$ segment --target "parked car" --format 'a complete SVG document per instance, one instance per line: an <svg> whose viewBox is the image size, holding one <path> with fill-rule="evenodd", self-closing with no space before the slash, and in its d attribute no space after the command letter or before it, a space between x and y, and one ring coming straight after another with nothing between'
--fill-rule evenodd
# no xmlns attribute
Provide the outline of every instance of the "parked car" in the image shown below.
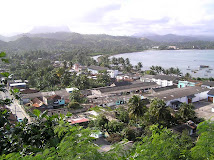
<svg viewBox="0 0 214 160"><path fill-rule="evenodd" d="M18 122L22 122L24 120L22 118L18 118L17 120Z"/></svg>

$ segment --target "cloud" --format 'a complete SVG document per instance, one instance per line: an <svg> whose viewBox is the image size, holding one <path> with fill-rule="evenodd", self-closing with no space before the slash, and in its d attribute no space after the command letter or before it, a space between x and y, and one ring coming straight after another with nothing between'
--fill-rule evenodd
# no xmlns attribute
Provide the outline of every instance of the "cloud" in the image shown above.
<svg viewBox="0 0 214 160"><path fill-rule="evenodd" d="M88 13L86 13L86 14L82 19L82 21L92 23L97 22L101 22L104 16L108 13L115 10L119 10L121 6L120 4L113 4L99 8L96 8L96 9Z"/></svg>
<svg viewBox="0 0 214 160"><path fill-rule="evenodd" d="M0 34L4 34L14 32L27 32L34 26L60 26L64 25L69 26L72 31L83 33L102 33L118 35L131 35L138 32L152 32L162 34L174 33L179 34L213 34L214 20L214 0L135 0L92 0L88 1L82 0L24 0L8 0L6 1L0 1L1 11L0 18L2 22L0 26Z"/></svg>

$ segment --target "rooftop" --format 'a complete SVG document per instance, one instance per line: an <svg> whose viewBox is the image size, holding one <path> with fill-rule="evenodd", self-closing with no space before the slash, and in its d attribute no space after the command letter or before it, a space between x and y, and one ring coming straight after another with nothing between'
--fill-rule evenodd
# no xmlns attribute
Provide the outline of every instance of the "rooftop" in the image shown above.
<svg viewBox="0 0 214 160"><path fill-rule="evenodd" d="M208 95L214 95L214 89L211 89L208 93Z"/></svg>
<svg viewBox="0 0 214 160"><path fill-rule="evenodd" d="M159 92L172 89L177 88L177 85L171 85L173 86L169 86L158 88L154 88L153 91L157 93L158 92Z"/></svg>
<svg viewBox="0 0 214 160"><path fill-rule="evenodd" d="M88 70L89 69L100 71L105 70L109 70L109 68L105 67L98 66L90 65L92 66L88 66Z"/></svg>
<svg viewBox="0 0 214 160"><path fill-rule="evenodd" d="M179 98L193 95L199 93L207 91L209 91L209 89L208 88L204 88L196 86L191 87L177 88L176 88L168 90L162 91L160 92L147 95L144 96L150 98L154 98L156 97L165 101L167 101Z"/></svg>
<svg viewBox="0 0 214 160"><path fill-rule="evenodd" d="M156 75L152 78L157 79L165 80L172 81L179 80L179 77L177 76L161 75Z"/></svg>
<svg viewBox="0 0 214 160"><path fill-rule="evenodd" d="M94 88L94 90L98 90L102 93L114 93L129 92L134 90L138 90L142 89L151 88L159 87L159 85L158 85L154 82L141 82L139 83L133 83L129 85L122 86L106 87Z"/></svg>
<svg viewBox="0 0 214 160"><path fill-rule="evenodd" d="M203 85L210 86L210 87L214 87L214 81L209 81L211 82L203 82L202 86Z"/></svg>

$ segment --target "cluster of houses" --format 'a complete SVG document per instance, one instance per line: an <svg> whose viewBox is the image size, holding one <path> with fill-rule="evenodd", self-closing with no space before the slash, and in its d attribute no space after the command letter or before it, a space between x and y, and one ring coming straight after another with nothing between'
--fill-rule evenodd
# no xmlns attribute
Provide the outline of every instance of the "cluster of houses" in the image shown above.
<svg viewBox="0 0 214 160"><path fill-rule="evenodd" d="M149 101L156 97L165 101L166 105L176 110L178 109L181 103L191 103L203 100L214 103L214 82L210 82L188 81L181 80L180 77L167 75L147 75L141 76L137 74L123 74L116 70L110 69L105 67L95 66L90 66L86 67L79 64L74 64L70 72L75 72L80 73L87 70L91 75L92 78L96 78L96 75L101 71L106 70L109 75L113 81L109 86L84 90L80 90L83 96L87 97L88 102L82 110L77 111L73 111L73 113L85 112L88 108L96 106L107 107L115 107L126 104L133 95L140 95L142 100L149 106ZM8 88L16 88L20 89L20 104L25 105L32 106L33 109L48 110L49 115L58 114L66 114L69 110L65 106L69 103L69 99L70 93L76 88L68 88L57 91L44 92L40 92L34 89L29 89L27 86L28 81L15 80L8 83ZM59 62L54 65L59 65L62 63ZM82 120L78 120L76 121L82 123ZM77 123L72 121L71 123Z"/></svg>

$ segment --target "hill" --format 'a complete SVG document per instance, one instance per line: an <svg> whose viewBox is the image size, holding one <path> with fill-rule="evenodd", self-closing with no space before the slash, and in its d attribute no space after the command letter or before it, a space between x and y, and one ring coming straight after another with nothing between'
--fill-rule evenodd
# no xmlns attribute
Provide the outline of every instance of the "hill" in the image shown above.
<svg viewBox="0 0 214 160"><path fill-rule="evenodd" d="M83 48L86 49L88 53L121 53L137 51L141 51L149 48L156 43L147 39L143 39L131 37L123 36L98 35L87 35L75 33L58 32L57 33L53 33L31 34L26 34L16 36L21 37L14 41L5 42L1 50L14 53L15 52L24 52L36 50L42 50L48 52L71 52L74 50Z"/></svg>
<svg viewBox="0 0 214 160"><path fill-rule="evenodd" d="M179 35L171 34L162 35L152 34L144 34L136 33L138 34L134 34L133 37L144 37L149 39L153 41L160 42L168 43L175 42L185 42L202 41L214 41L214 36L202 36L198 35L190 36Z"/></svg>

